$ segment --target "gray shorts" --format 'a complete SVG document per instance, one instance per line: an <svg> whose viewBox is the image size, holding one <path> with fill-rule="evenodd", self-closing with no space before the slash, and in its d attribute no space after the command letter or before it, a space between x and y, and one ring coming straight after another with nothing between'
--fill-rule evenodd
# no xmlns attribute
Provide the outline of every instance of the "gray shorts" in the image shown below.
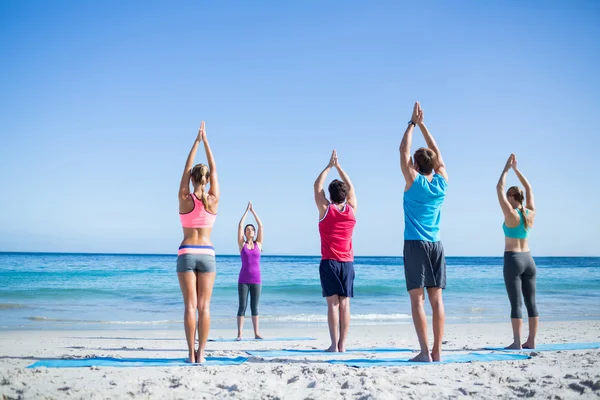
<svg viewBox="0 0 600 400"><path fill-rule="evenodd" d="M404 259L404 267L407 290L409 291L414 289L436 287L445 289L446 285L446 262L443 247L441 242L433 242L413 240L405 240L403 253Z"/></svg>
<svg viewBox="0 0 600 400"><path fill-rule="evenodd" d="M177 257L177 272L197 272L201 273L212 272L216 272L216 264L215 255L209 254L182 254Z"/></svg>

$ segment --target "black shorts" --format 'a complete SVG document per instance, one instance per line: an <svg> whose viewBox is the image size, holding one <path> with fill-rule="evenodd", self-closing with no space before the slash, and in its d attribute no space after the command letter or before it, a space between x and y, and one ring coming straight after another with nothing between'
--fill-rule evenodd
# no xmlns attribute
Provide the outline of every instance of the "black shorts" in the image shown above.
<svg viewBox="0 0 600 400"><path fill-rule="evenodd" d="M329 297L335 295L349 297L353 297L353 284L355 275L354 271L353 262L341 262L334 260L321 260L319 270L323 297Z"/></svg>
<svg viewBox="0 0 600 400"><path fill-rule="evenodd" d="M445 289L446 285L446 262L443 247L441 242L433 242L413 240L405 240L403 253L404 259L404 267L407 290L435 287Z"/></svg>

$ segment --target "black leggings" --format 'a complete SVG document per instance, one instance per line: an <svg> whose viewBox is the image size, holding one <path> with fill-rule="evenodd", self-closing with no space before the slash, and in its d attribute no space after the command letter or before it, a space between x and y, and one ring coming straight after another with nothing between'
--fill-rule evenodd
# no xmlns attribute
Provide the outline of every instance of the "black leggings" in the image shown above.
<svg viewBox="0 0 600 400"><path fill-rule="evenodd" d="M250 294L251 312L251 316L258 316L258 306L261 290L261 284L246 284L238 283L239 306L237 316L245 316L247 305L247 299Z"/></svg>
<svg viewBox="0 0 600 400"><path fill-rule="evenodd" d="M521 308L524 299L529 318L538 316L535 298L536 290L536 266L530 252L504 252L504 279L511 307L511 318L522 318Z"/></svg>

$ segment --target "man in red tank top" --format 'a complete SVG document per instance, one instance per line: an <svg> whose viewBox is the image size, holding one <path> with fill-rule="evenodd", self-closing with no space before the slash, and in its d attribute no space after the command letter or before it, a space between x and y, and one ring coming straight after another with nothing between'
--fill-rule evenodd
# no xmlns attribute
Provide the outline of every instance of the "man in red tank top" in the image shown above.
<svg viewBox="0 0 600 400"><path fill-rule="evenodd" d="M328 322L331 341L331 345L326 351L333 352L344 352L350 321L350 299L353 295L353 287L354 277L352 235L356 222L355 215L357 207L357 201L354 188L348 176L339 165L335 149L328 165L320 174L314 184L315 201L319 212L319 229L321 240L321 252L322 258L319 270L323 296L327 299L328 311ZM335 167L342 181L336 179L331 182L328 188L331 202L327 199L323 188L325 180L330 170Z"/></svg>

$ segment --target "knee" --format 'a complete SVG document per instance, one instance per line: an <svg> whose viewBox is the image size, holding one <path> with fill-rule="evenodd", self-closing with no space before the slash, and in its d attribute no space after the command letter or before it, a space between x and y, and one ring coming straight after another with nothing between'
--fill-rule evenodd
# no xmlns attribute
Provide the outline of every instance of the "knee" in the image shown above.
<svg viewBox="0 0 600 400"><path fill-rule="evenodd" d="M252 316L257 316L259 315L258 306L254 306L256 307L251 307L251 312Z"/></svg>
<svg viewBox="0 0 600 400"><path fill-rule="evenodd" d="M414 309L423 308L424 306L424 298L421 296L411 296L410 300L411 302L411 308Z"/></svg>
<svg viewBox="0 0 600 400"><path fill-rule="evenodd" d="M199 302L197 307L199 315L205 315L210 313L210 303L208 302Z"/></svg>
<svg viewBox="0 0 600 400"><path fill-rule="evenodd" d="M511 309L521 309L523 305L523 299L519 297L515 299L513 299L510 301L511 305Z"/></svg>
<svg viewBox="0 0 600 400"><path fill-rule="evenodd" d="M525 300L525 305L527 309L528 317L532 318L534 317L538 317L538 313L536 304L534 299L528 299L530 300Z"/></svg>
<svg viewBox="0 0 600 400"><path fill-rule="evenodd" d="M513 303L511 303L511 318L515 319L521 319L522 317L521 307L521 303L520 301L516 301Z"/></svg>
<svg viewBox="0 0 600 400"><path fill-rule="evenodd" d="M338 296L333 296L329 298L327 298L327 303L329 308L338 308L340 304L340 300Z"/></svg>
<svg viewBox="0 0 600 400"><path fill-rule="evenodd" d="M444 306L441 298L437 298L433 299L430 299L431 306L433 310L438 310L443 309Z"/></svg>
<svg viewBox="0 0 600 400"><path fill-rule="evenodd" d="M197 304L195 303L190 302L185 304L185 313L188 314L193 314L195 315L197 307Z"/></svg>
<svg viewBox="0 0 600 400"><path fill-rule="evenodd" d="M345 298L345 299L340 301L339 304L340 311L341 310L346 310L350 307L350 303L349 298Z"/></svg>

